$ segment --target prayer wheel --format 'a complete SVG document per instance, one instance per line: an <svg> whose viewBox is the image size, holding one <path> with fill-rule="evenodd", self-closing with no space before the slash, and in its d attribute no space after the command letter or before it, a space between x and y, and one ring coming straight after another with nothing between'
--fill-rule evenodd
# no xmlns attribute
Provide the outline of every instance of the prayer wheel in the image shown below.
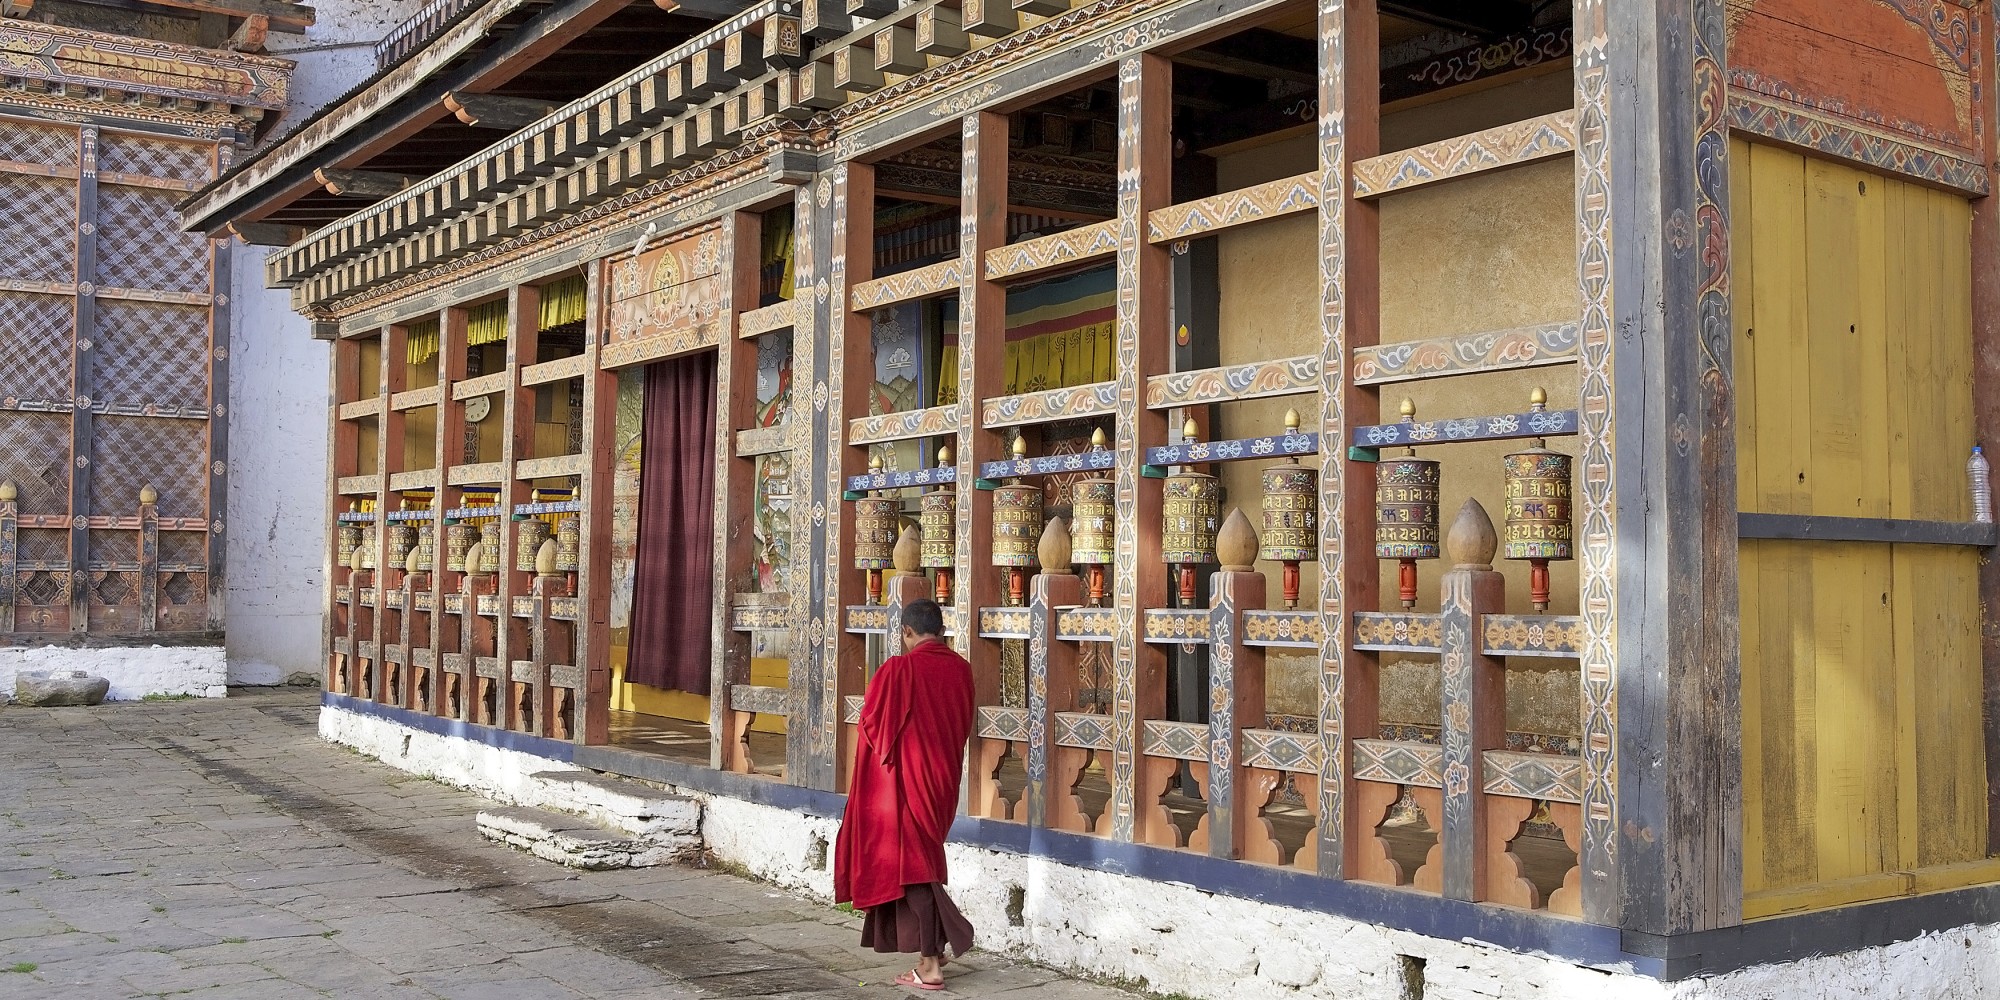
<svg viewBox="0 0 2000 1000"><path fill-rule="evenodd" d="M390 522L387 527L387 540L388 544L387 565L394 567L405 567L416 542L416 531L408 522Z"/></svg>
<svg viewBox="0 0 2000 1000"><path fill-rule="evenodd" d="M477 571L483 573L497 573L499 569L502 541L502 522L496 517L485 520L479 527L481 558Z"/></svg>
<svg viewBox="0 0 2000 1000"><path fill-rule="evenodd" d="M1505 497L1504 558L1529 561L1531 602L1537 614L1548 610L1550 588L1548 563L1573 559L1572 484L1572 457L1546 449L1545 439L1537 438L1530 449L1504 456ZM1536 387L1531 396L1531 411L1540 413L1546 409L1546 392Z"/></svg>
<svg viewBox="0 0 2000 1000"><path fill-rule="evenodd" d="M1438 558L1440 550L1439 518L1441 466L1437 461L1416 458L1414 446L1405 457L1381 460L1377 469L1377 558L1399 560L1399 597L1405 609L1414 608L1417 598L1416 561ZM1414 422L1415 404L1406 398L1400 406L1405 423Z"/></svg>
<svg viewBox="0 0 2000 1000"><path fill-rule="evenodd" d="M1300 563L1318 559L1318 471L1300 464L1293 455L1286 463L1265 468L1262 472L1262 541L1259 558L1281 563L1283 567L1282 593L1286 609L1297 609L1300 589ZM1285 412L1287 437L1297 433L1301 421L1296 409Z"/></svg>
<svg viewBox="0 0 2000 1000"><path fill-rule="evenodd" d="M468 551L476 542L478 535L478 528L472 524L460 522L448 525L446 531L446 554L445 569L451 572L467 572L466 557Z"/></svg>
<svg viewBox="0 0 2000 1000"><path fill-rule="evenodd" d="M1180 607L1192 607L1196 598L1196 567L1215 562L1219 512L1220 484L1216 477L1182 466L1163 482L1162 560L1178 569ZM1199 425L1190 417L1183 426L1183 441L1192 444L1198 439Z"/></svg>
<svg viewBox="0 0 2000 1000"><path fill-rule="evenodd" d="M993 491L993 522L992 557L994 565L1005 568L1008 573L1008 596L1011 606L1024 604L1026 568L1035 565L1037 548L1043 529L1043 491L1040 486L1025 484L1014 478ZM1026 438L1017 435L1011 447L1015 460L1026 458Z"/></svg>
<svg viewBox="0 0 2000 1000"><path fill-rule="evenodd" d="M952 603L952 582L957 531L957 499L955 491L950 486L942 486L922 497L919 521L922 535L921 566L935 571L935 592L938 603L945 605ZM952 454L948 445L938 451L938 469L951 469Z"/></svg>
<svg viewBox="0 0 2000 1000"><path fill-rule="evenodd" d="M854 566L867 572L867 604L878 604L882 591L882 572L893 567L893 556L899 530L899 504L896 500L879 497L865 497L855 501ZM870 473L879 473L883 466L878 456L870 460Z"/></svg>
<svg viewBox="0 0 2000 1000"><path fill-rule="evenodd" d="M362 544L363 533L359 523L352 521L340 521L337 532L336 564L344 566L349 565L356 551ZM356 505L350 504L349 513L357 512Z"/></svg>
<svg viewBox="0 0 2000 1000"><path fill-rule="evenodd" d="M1116 506L1116 482L1111 479L1095 477L1078 480L1072 484L1071 557L1073 564L1088 567L1088 593L1091 606L1100 606L1105 587L1105 567L1115 560ZM1091 442L1093 453L1105 450L1106 436L1100 427L1093 431Z"/></svg>
<svg viewBox="0 0 2000 1000"><path fill-rule="evenodd" d="M358 554L358 558L354 564L355 568L363 570L373 570L377 568L377 552L378 530L376 523L368 523L362 530L362 538Z"/></svg>
<svg viewBox="0 0 2000 1000"><path fill-rule="evenodd" d="M555 530L557 545L556 567L559 572L578 572L580 565L580 519L574 515L563 517L558 523Z"/></svg>
<svg viewBox="0 0 2000 1000"><path fill-rule="evenodd" d="M535 517L518 522L514 565L518 568L526 571L534 566L542 543L551 537L551 529L548 523Z"/></svg>
<svg viewBox="0 0 2000 1000"><path fill-rule="evenodd" d="M433 572L435 562L436 535L434 523L429 520L418 522L416 529L415 550L415 572Z"/></svg>

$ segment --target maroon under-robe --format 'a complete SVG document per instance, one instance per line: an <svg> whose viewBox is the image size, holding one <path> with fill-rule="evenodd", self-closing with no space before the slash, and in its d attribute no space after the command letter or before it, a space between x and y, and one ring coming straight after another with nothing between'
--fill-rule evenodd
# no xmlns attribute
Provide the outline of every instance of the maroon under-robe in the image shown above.
<svg viewBox="0 0 2000 1000"><path fill-rule="evenodd" d="M969 663L941 640L925 640L904 654L884 661L866 691L844 819L835 844L835 899L865 910L901 899L906 885L947 882L944 843L958 807L966 746L975 718L975 694Z"/></svg>

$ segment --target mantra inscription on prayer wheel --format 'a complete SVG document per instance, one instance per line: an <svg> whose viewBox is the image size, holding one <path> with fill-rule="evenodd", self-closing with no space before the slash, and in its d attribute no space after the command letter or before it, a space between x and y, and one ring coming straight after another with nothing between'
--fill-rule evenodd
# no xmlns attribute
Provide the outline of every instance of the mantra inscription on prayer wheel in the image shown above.
<svg viewBox="0 0 2000 1000"><path fill-rule="evenodd" d="M550 526L544 521L532 518L518 523L514 565L519 569L528 569L533 568L542 543L550 538Z"/></svg>
<svg viewBox="0 0 2000 1000"><path fill-rule="evenodd" d="M414 551L414 571L427 573L433 571L435 563L436 535L434 524L428 521L418 523Z"/></svg>
<svg viewBox="0 0 2000 1000"><path fill-rule="evenodd" d="M476 572L486 574L498 573L499 569L503 530L502 525L496 516L479 525L479 541L480 556L477 567L468 566L468 572Z"/></svg>
<svg viewBox="0 0 2000 1000"><path fill-rule="evenodd" d="M1283 464L1266 467L1261 473L1263 530L1259 558L1281 563L1283 567L1282 593L1286 609L1297 609L1300 588L1299 565L1318 558L1318 470L1300 465L1295 455ZM1295 409L1288 409L1285 418L1287 436L1297 433L1301 418Z"/></svg>
<svg viewBox="0 0 2000 1000"><path fill-rule="evenodd" d="M402 522L392 522L387 527L387 538L388 548L387 565L400 568L406 566L410 555L416 544L416 531L410 524Z"/></svg>
<svg viewBox="0 0 2000 1000"><path fill-rule="evenodd" d="M448 572L467 572L466 557L469 550L474 545L478 535L478 530L475 526L465 523L457 523L446 526L446 556L445 567Z"/></svg>
<svg viewBox="0 0 2000 1000"><path fill-rule="evenodd" d="M1409 456L1383 460L1378 464L1376 510L1377 558L1399 560L1399 597L1405 609L1415 607L1417 596L1416 560L1437 559L1440 553L1440 498L1441 466L1437 461L1415 458L1413 447ZM1415 420L1415 404L1406 398L1400 406L1405 423Z"/></svg>
<svg viewBox="0 0 2000 1000"><path fill-rule="evenodd" d="M1196 598L1195 567L1215 562L1219 512L1220 484L1217 477L1183 468L1167 477L1163 484L1162 561L1179 568L1179 593L1182 607L1189 607ZM1191 443L1197 439L1198 427L1191 417L1183 427L1183 439Z"/></svg>
<svg viewBox="0 0 2000 1000"><path fill-rule="evenodd" d="M945 486L921 496L919 526L921 530L920 567L935 570L934 592L936 600L942 605L952 604L952 584L957 532L957 495L951 487ZM938 469L951 469L951 449L944 445L938 452Z"/></svg>
<svg viewBox="0 0 2000 1000"><path fill-rule="evenodd" d="M1008 600L1012 606L1021 606L1025 600L1026 568L1035 565L1038 542L1043 531L1043 489L1038 485L1023 484L1018 480L1011 480L993 491L993 525L992 560L995 566L1006 568L1008 572ZM1017 460L1026 457L1026 439L1017 435L1012 445L1012 454Z"/></svg>
<svg viewBox="0 0 2000 1000"><path fill-rule="evenodd" d="M362 544L363 532L358 522L341 522L338 528L337 556L336 563L345 566L350 564L356 551ZM356 511L354 505L350 504L349 513Z"/></svg>
<svg viewBox="0 0 2000 1000"><path fill-rule="evenodd" d="M562 518L558 523L555 533L557 543L556 568L558 572L575 572L579 570L580 562L580 518L573 516Z"/></svg>
<svg viewBox="0 0 2000 1000"><path fill-rule="evenodd" d="M1072 483L1071 560L1073 564L1089 567L1089 598L1091 606L1099 606L1104 592L1104 566L1115 560L1116 507L1116 484L1114 480L1103 478L1085 478ZM1091 440L1093 452L1104 450L1107 438L1100 427L1093 431Z"/></svg>
<svg viewBox="0 0 2000 1000"><path fill-rule="evenodd" d="M378 537L378 529L376 524L370 523L363 528L361 545L357 552L358 557L353 563L353 568L364 570L373 570L377 568L376 552Z"/></svg>
<svg viewBox="0 0 2000 1000"><path fill-rule="evenodd" d="M878 570L892 568L894 548L898 533L899 502L892 499L869 497L855 501L855 523L854 564L857 569Z"/></svg>
<svg viewBox="0 0 2000 1000"><path fill-rule="evenodd" d="M1530 449L1502 457L1505 490L1505 516L1502 553L1505 558L1530 561L1530 600L1538 614L1548 609L1550 588L1548 562L1573 559L1572 483L1573 473L1572 457L1546 449L1545 440L1537 438ZM1546 393L1538 387L1531 396L1531 411L1542 412L1546 405Z"/></svg>

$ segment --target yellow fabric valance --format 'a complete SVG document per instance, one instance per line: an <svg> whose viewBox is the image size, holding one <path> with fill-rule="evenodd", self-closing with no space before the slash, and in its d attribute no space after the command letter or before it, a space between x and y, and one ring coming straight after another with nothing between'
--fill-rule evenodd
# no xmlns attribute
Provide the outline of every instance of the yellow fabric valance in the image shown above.
<svg viewBox="0 0 2000 1000"><path fill-rule="evenodd" d="M507 322L508 314L506 300L497 300L471 307L468 313L467 330L467 346L477 346L504 341L508 336Z"/></svg>
<svg viewBox="0 0 2000 1000"><path fill-rule="evenodd" d="M583 275L574 275L560 279L542 287L540 291L538 329L543 331L582 321L586 318L586 283Z"/></svg>
<svg viewBox="0 0 2000 1000"><path fill-rule="evenodd" d="M439 353L439 324L435 316L412 323L408 328L406 335L406 357L409 365L421 365L429 361Z"/></svg>

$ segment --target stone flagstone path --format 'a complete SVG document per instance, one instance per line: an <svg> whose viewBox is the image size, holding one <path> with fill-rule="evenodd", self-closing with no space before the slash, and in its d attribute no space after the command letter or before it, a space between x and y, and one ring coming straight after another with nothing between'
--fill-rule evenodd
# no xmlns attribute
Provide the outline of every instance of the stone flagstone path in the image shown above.
<svg viewBox="0 0 2000 1000"><path fill-rule="evenodd" d="M674 866L579 874L478 838L472 817L488 800L378 764L316 738L317 693L250 691L223 700L115 704L85 709L0 708L0 996L14 1000L111 1000L163 996L200 1000L533 1000L745 997L829 1000L919 995L887 983L910 964L858 948L858 919L813 901L719 872ZM1130 1000L1130 994L977 953L953 967L949 992L922 995L1036 1000Z"/></svg>

